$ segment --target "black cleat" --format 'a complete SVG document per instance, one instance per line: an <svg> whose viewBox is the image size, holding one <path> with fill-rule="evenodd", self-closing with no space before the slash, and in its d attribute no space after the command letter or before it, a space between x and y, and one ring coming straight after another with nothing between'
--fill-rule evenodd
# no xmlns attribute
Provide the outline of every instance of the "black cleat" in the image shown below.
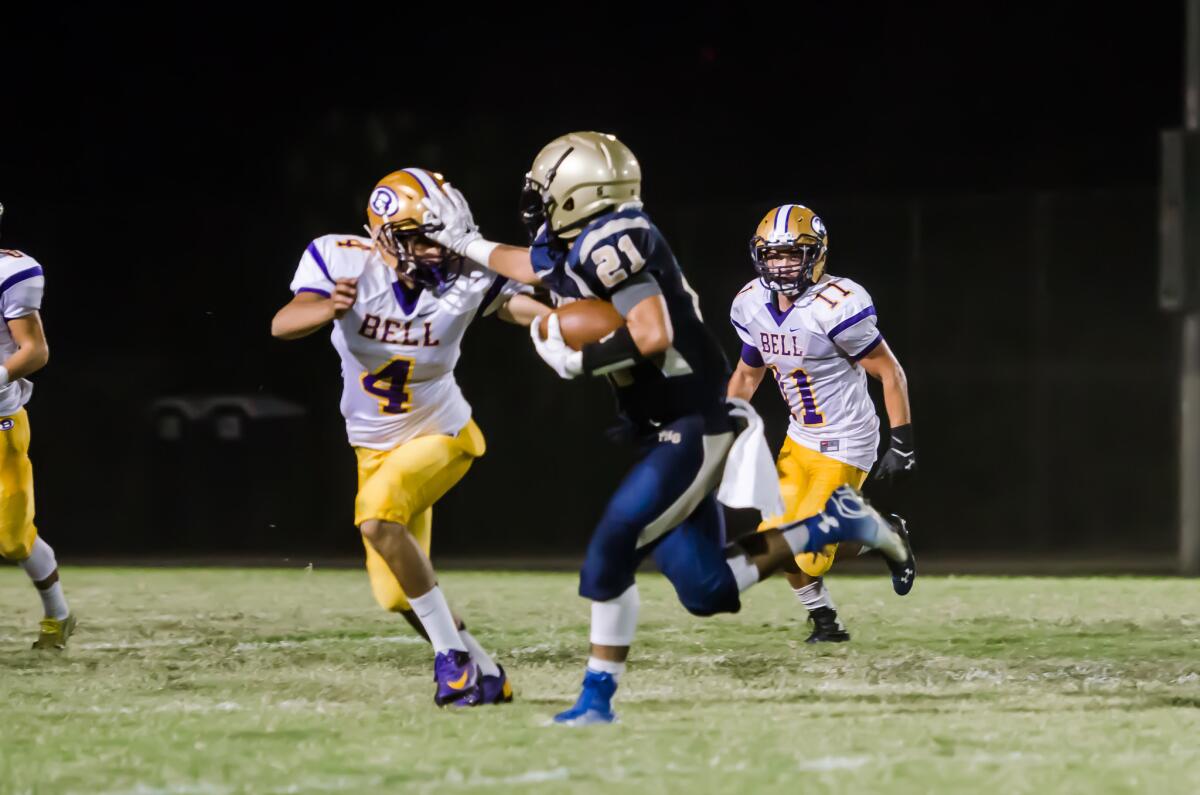
<svg viewBox="0 0 1200 795"><path fill-rule="evenodd" d="M820 607L810 612L809 619L814 625L813 631L807 639L805 643L840 642L846 642L850 640L850 635L840 621L835 610L828 607Z"/></svg>
<svg viewBox="0 0 1200 795"><path fill-rule="evenodd" d="M913 588L917 572L914 553L913 554L910 538L905 519L897 514L886 514L886 519L903 541L908 557L903 561L895 561L885 555L882 556L891 573L893 588L896 594L902 596L907 595Z"/></svg>

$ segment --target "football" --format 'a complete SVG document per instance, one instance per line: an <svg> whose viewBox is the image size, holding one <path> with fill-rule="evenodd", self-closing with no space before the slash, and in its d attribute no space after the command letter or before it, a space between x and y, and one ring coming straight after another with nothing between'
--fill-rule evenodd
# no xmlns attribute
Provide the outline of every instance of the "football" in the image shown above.
<svg viewBox="0 0 1200 795"><path fill-rule="evenodd" d="M624 319L611 303L598 299L582 299L561 306L552 312L558 317L563 338L567 345L575 350L579 350L586 344L598 341L625 324ZM540 338L545 339L545 323L539 323L538 333Z"/></svg>

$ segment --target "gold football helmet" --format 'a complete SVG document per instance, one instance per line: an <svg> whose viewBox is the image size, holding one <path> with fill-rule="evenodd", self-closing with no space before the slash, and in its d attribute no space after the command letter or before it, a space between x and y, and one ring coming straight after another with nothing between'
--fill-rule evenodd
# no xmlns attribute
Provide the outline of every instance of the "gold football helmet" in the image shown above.
<svg viewBox="0 0 1200 795"><path fill-rule="evenodd" d="M433 242L428 235L441 229L441 224L427 224L421 201L433 191L441 191L444 178L440 174L417 168L406 168L388 174L379 181L371 192L367 208L367 230L387 260L416 284L437 291L446 290L461 272L462 257Z"/></svg>
<svg viewBox="0 0 1200 795"><path fill-rule="evenodd" d="M823 222L811 209L797 204L785 204L770 210L759 223L755 234L750 240L750 250L755 269L763 285L772 290L793 297L801 294L812 284L820 280L825 271L828 240L828 234Z"/></svg>
<svg viewBox="0 0 1200 795"><path fill-rule="evenodd" d="M634 154L613 135L594 132L576 132L561 136L548 144L539 152L526 176L520 207L521 219L533 239L544 222L551 236L567 239L574 237L595 215L626 202L640 201L641 171Z"/></svg>

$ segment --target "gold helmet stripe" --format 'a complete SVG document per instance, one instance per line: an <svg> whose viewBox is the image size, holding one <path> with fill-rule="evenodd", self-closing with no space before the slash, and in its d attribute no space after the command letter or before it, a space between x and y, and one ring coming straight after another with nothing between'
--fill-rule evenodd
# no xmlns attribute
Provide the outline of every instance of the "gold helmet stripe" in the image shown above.
<svg viewBox="0 0 1200 795"><path fill-rule="evenodd" d="M415 168L404 168L403 172L413 177L417 182L422 191L424 196L429 196L431 190L437 189L436 181L423 169Z"/></svg>

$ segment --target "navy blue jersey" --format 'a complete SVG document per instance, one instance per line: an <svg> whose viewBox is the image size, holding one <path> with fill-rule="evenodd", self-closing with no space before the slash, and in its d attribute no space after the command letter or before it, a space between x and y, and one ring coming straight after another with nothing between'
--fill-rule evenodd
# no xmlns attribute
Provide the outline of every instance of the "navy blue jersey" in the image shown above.
<svg viewBox="0 0 1200 795"><path fill-rule="evenodd" d="M581 231L567 252L558 251L541 235L531 248L532 265L544 284L560 296L579 298L594 297L613 302L624 314L637 297L658 292L664 297L674 333L673 345L664 355L610 375L622 413L644 431L697 412L709 416L724 416L724 396L730 372L728 363L717 342L702 321L696 293L690 288L665 238L640 208L629 208L599 216Z"/></svg>

